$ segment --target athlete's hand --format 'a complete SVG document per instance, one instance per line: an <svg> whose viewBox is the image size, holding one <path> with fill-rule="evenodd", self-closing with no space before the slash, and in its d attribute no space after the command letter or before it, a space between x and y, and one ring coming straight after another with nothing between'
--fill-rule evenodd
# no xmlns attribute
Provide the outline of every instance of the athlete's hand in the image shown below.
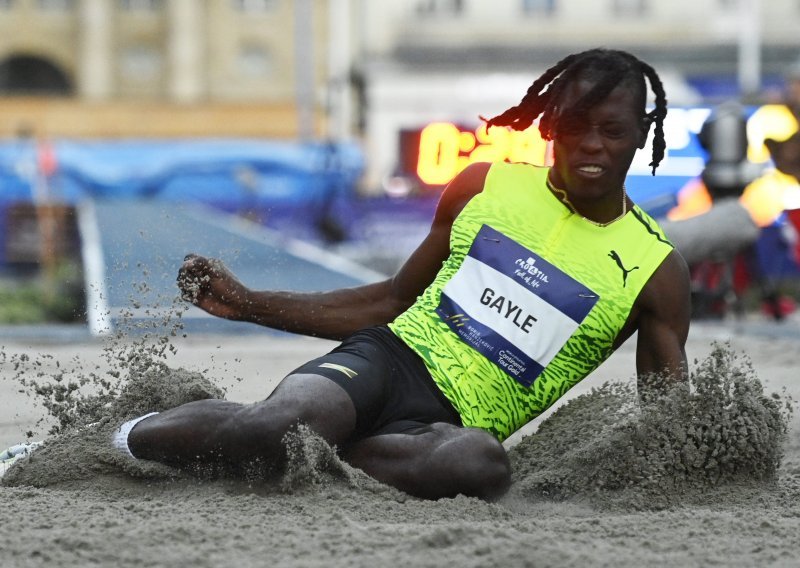
<svg viewBox="0 0 800 568"><path fill-rule="evenodd" d="M247 304L248 290L220 260L207 258L194 254L190 254L185 257L177 278L177 284L181 292L181 298L215 316L227 319L243 320Z"/></svg>

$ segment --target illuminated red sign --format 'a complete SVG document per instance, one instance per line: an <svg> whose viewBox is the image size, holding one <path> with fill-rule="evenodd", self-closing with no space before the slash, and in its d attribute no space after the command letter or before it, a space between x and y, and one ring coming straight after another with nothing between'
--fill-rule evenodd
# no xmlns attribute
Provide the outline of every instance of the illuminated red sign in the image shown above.
<svg viewBox="0 0 800 568"><path fill-rule="evenodd" d="M484 124L473 130L462 128L452 123L444 122L427 124L422 130L414 132L407 131L401 135L401 161L406 174L413 174L424 184L430 186L442 186L448 183L470 163L505 161L541 164L549 163L549 149L548 142L543 140L536 125L520 132L498 127L494 127L488 130Z"/></svg>

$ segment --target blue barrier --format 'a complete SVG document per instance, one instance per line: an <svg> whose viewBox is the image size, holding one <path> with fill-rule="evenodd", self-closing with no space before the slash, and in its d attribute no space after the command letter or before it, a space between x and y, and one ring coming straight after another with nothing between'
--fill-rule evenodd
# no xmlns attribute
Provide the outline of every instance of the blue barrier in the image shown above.
<svg viewBox="0 0 800 568"><path fill-rule="evenodd" d="M319 195L341 187L351 188L363 171L363 155L356 144L314 142L310 143L286 143L269 141L204 139L167 141L54 141L50 143L56 166L49 183L65 202L72 202L85 195L107 198L130 198L157 197L171 199L236 200L240 194L253 194L266 199L282 201L304 201L311 195ZM37 144L29 142L9 141L0 144L0 182L3 188L1 199L30 197L30 186L38 161Z"/></svg>
<svg viewBox="0 0 800 568"><path fill-rule="evenodd" d="M0 143L0 265L5 262L7 209L14 203L34 201L35 184L45 182L52 199L65 204L74 204L87 197L98 199L153 199L177 202L198 202L227 211L250 212L262 218L272 211L303 211L302 218L309 221L322 217L339 203L353 199L357 182L365 168L361 149L356 144L318 142L298 143L244 139L192 139L188 140L160 140L88 141L54 140L43 145L31 140L10 140ZM42 164L45 147L51 164Z"/></svg>

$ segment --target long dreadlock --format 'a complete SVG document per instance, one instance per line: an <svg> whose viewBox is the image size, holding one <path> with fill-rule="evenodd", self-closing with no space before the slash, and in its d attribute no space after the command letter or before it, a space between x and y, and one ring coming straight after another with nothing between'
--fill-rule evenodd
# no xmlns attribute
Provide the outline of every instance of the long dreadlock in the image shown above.
<svg viewBox="0 0 800 568"><path fill-rule="evenodd" d="M552 139L555 123L565 112L573 116L580 116L605 99L615 87L625 82L635 87L640 97L643 112L646 104L647 79L655 96L655 108L644 116L645 120L654 124L654 135L651 166L653 175L664 156L666 145L664 137L663 122L667 112L667 102L662 82L654 69L631 54L620 50L593 49L567 56L545 72L532 84L519 104L490 119L484 119L488 128L492 126L506 126L519 131L526 130L540 115L539 130L545 140ZM562 94L567 86L579 78L587 76L598 79L591 89L568 109L558 109Z"/></svg>

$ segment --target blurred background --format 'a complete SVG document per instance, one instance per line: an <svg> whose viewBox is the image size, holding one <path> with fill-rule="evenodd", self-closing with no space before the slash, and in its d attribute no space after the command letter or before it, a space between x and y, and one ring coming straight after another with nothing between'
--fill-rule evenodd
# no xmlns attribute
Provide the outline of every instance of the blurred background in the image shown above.
<svg viewBox="0 0 800 568"><path fill-rule="evenodd" d="M492 116L516 104L536 77L566 54L598 46L626 49L657 68L671 104L666 124L667 155L654 178L649 172L650 148L637 155L628 183L630 197L663 223L692 267L696 318L760 317L781 321L792 315L800 295L798 257L800 62L800 3L795 0L491 0L293 0L0 0L0 325L66 322L95 336L110 332L121 319L152 320L175 295L174 276L186 252L220 256L250 286L317 290L357 284L390 275L424 236L441 189L469 162L505 160L547 164L548 148L535 127L521 133L483 129L477 115ZM199 331L224 325L191 310L183 318Z"/></svg>

